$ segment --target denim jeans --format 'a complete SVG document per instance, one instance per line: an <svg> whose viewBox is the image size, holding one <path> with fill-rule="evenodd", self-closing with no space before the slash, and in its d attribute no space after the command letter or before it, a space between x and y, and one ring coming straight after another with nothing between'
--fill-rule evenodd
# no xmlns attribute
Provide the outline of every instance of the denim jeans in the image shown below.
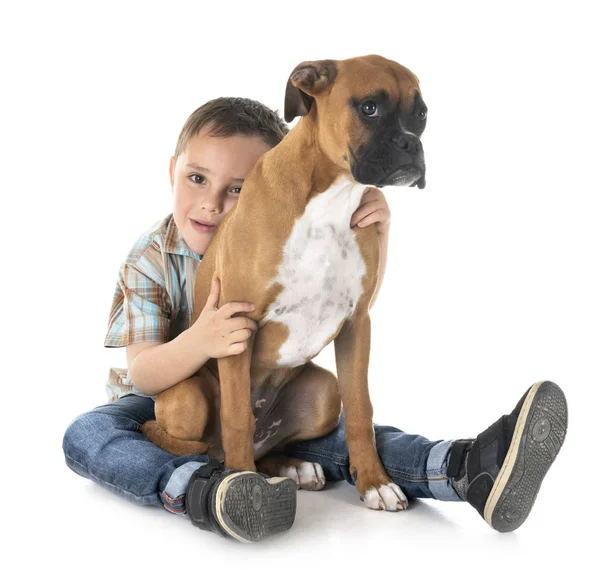
<svg viewBox="0 0 600 570"><path fill-rule="evenodd" d="M67 465L75 472L93 481L135 503L161 505L171 512L181 514L185 512L185 494L190 476L199 466L209 461L206 455L174 456L149 441L140 431L140 425L154 418L154 399L136 395L127 395L111 403L100 406L77 417L67 428L63 441L63 449ZM446 475L446 470L451 441L430 441L420 435L409 435L393 427L374 424L377 450L386 470L394 482L400 486L408 499L427 498L456 501L460 500ZM349 470L348 451L344 436L344 418L343 413L338 427L326 436L308 441L290 444L285 449L285 455L322 464L327 480L353 482Z"/></svg>

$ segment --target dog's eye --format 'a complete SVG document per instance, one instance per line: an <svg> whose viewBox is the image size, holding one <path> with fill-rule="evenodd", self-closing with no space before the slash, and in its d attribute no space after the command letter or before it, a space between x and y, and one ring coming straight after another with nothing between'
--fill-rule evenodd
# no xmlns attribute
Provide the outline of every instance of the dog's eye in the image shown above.
<svg viewBox="0 0 600 570"><path fill-rule="evenodd" d="M427 117L427 109L423 109L419 112L418 116L420 120L424 121Z"/></svg>
<svg viewBox="0 0 600 570"><path fill-rule="evenodd" d="M377 106L374 102L370 101L369 101L362 104L362 110L364 114L370 117L378 116L378 110Z"/></svg>

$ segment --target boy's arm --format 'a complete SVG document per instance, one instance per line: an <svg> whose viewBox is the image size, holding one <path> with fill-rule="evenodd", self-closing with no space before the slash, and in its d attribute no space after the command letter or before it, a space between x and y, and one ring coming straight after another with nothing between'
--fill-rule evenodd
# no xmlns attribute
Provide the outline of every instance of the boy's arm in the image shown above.
<svg viewBox="0 0 600 570"><path fill-rule="evenodd" d="M130 376L134 385L145 394L153 396L194 375L206 362L209 358L199 349L197 341L193 337L188 329L169 342L144 342L127 345L127 359Z"/></svg>
<svg viewBox="0 0 600 570"><path fill-rule="evenodd" d="M220 284L218 278L213 278L210 292L205 305L199 316L189 328L168 342L150 342L134 343L127 346L127 355L130 378L135 386L145 394L153 396L192 376L211 358L223 358L243 352L247 349L248 339L258 328L256 321L239 313L252 313L255 308L251 303L241 302L228 302L219 308Z"/></svg>
<svg viewBox="0 0 600 570"><path fill-rule="evenodd" d="M389 225L388 228L378 235L380 247L380 262L378 275L378 279L376 289L372 299L369 305L369 311L374 304L380 290L383 280L386 268L387 262L387 257L389 237Z"/></svg>
<svg viewBox="0 0 600 570"><path fill-rule="evenodd" d="M382 191L378 188L372 186L365 188L358 207L350 219L350 228L365 227L375 224L376 229L379 242L380 258L376 288L368 308L370 310L374 304L381 287L386 268L389 237L390 220L391 216L389 207Z"/></svg>

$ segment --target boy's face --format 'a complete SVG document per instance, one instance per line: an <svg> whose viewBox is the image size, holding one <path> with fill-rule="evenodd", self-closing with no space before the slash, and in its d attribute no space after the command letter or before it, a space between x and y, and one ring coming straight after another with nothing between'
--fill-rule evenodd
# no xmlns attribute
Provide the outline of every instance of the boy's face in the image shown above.
<svg viewBox="0 0 600 570"><path fill-rule="evenodd" d="M203 255L218 226L237 200L244 180L259 158L272 147L258 136L246 136L238 135L221 138L209 136L204 127L196 136L190 139L184 151L176 160L172 157L170 164L170 176L174 199L173 210L174 220L188 247L196 253ZM204 222L209 226L203 226L198 222Z"/></svg>

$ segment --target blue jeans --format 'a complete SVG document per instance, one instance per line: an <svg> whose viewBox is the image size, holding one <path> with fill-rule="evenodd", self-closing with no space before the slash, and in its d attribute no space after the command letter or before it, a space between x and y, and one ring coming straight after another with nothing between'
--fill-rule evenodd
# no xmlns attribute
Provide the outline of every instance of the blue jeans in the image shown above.
<svg viewBox="0 0 600 570"><path fill-rule="evenodd" d="M183 514L185 494L190 476L199 466L209 461L206 455L174 456L149 441L140 431L140 426L148 420L155 419L153 399L136 395L127 395L116 401L96 408L77 417L67 428L63 441L66 463L72 470L135 503L161 505L172 513ZM408 499L421 498L433 498L443 500L460 500L446 475L446 470L451 441L430 441L420 435L409 435L393 427L374 424L377 449L383 464L393 481L400 486ZM347 447L344 436L344 418L343 413L338 428L323 437L288 445L285 450L286 455L321 464L328 481L345 480L352 484Z"/></svg>

